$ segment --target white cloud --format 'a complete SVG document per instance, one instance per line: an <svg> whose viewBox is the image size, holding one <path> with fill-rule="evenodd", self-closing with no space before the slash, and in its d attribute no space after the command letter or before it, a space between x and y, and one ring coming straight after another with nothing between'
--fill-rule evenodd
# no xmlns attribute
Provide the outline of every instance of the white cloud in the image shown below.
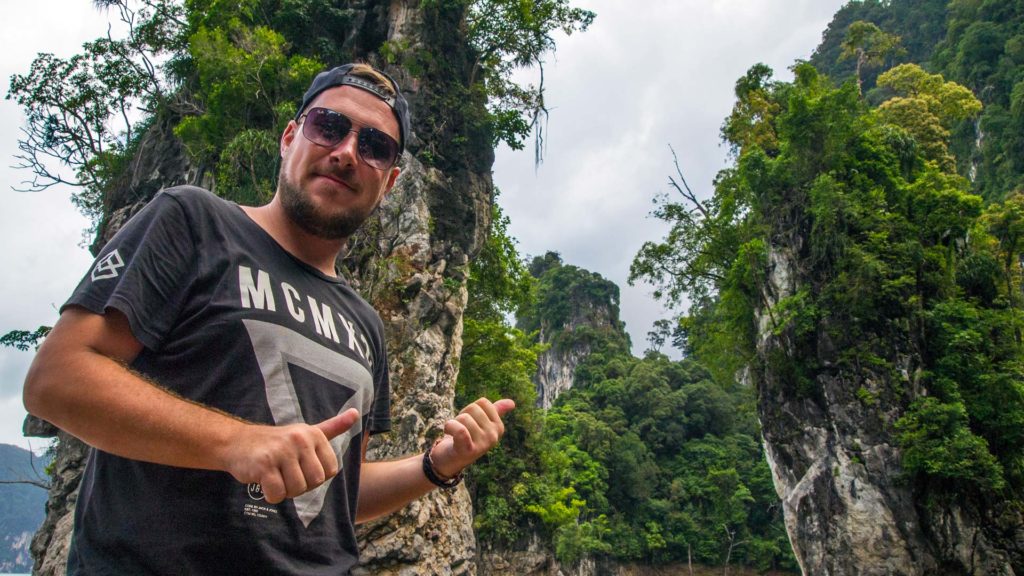
<svg viewBox="0 0 1024 576"><path fill-rule="evenodd" d="M763 62L775 68L778 79L791 77L787 69L797 58L808 58L841 0L733 0L695 1L663 0L636 2L594 0L577 3L598 13L590 31L559 39L558 53L545 68L546 102L551 110L545 162L535 173L531 151L498 150L494 180L503 192L499 200L511 221L510 233L519 240L522 253L536 255L548 250L558 251L566 262L598 272L622 287L622 313L637 353L643 350L651 322L666 315L660 304L651 300L649 286L627 287L628 266L644 241L661 239L668 226L650 217L653 196L668 191L667 178L675 173L668 145L674 146L686 179L698 195L710 195L715 174L725 166L727 151L718 138L720 126L732 107L734 82L755 63Z"/></svg>

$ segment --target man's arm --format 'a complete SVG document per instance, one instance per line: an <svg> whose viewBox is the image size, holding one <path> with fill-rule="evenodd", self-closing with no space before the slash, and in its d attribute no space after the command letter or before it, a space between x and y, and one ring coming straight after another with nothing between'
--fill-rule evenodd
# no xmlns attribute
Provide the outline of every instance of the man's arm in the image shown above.
<svg viewBox="0 0 1024 576"><path fill-rule="evenodd" d="M505 399L492 403L484 397L463 409L458 416L445 424L445 436L431 451L431 460L437 473L445 478L453 478L498 443L504 432L503 416L515 407L513 400ZM365 435L363 442L363 460L358 498L357 523L366 522L393 512L410 502L437 487L425 477L422 466L422 454L391 461L368 462L365 458L369 435Z"/></svg>
<svg viewBox="0 0 1024 576"><path fill-rule="evenodd" d="M338 462L328 440L350 428L359 416L354 409L314 426L299 424L279 427L254 424L176 396L126 368L143 348L132 333L126 316L111 308L103 316L72 306L65 310L39 350L29 370L24 387L24 403L29 412L52 423L98 449L127 458L182 467L226 471L243 483L260 482L268 502L275 503L313 489L338 472Z"/></svg>

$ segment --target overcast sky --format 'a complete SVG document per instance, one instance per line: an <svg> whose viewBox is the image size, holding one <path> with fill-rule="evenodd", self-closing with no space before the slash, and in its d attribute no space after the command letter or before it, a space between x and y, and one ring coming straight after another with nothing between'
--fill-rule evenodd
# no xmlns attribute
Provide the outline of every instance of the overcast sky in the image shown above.
<svg viewBox="0 0 1024 576"><path fill-rule="evenodd" d="M669 191L666 178L674 173L669 144L675 148L689 185L700 195L710 195L712 178L727 163L726 149L720 145L719 128L732 106L734 81L757 61L775 68L777 78L790 79L787 68L797 59L809 58L831 16L845 2L840 0L577 0L575 4L598 13L588 32L560 39L557 54L549 57L545 69L546 100L550 110L544 163L535 171L532 150L498 150L493 179L502 192L499 201L511 221L511 230L524 256L558 251L565 262L599 273L622 287L621 310L637 354L642 354L652 322L668 315L650 296L650 287L626 285L630 262L644 241L661 239L667 227L649 216L654 196ZM11 169L24 116L12 101L0 101L0 247L0 333L54 323L57 310L89 267L92 258L81 245L87 222L72 206L67 188L32 194L11 191L29 172ZM105 34L107 18L88 0L1 1L4 9L0 30L6 48L0 56L0 85L5 96L11 74L25 73L37 52L50 52L65 57L77 52L83 42ZM20 431L24 413L19 394L32 353L0 348L0 443L28 446ZM41 448L45 441L35 439L31 446Z"/></svg>

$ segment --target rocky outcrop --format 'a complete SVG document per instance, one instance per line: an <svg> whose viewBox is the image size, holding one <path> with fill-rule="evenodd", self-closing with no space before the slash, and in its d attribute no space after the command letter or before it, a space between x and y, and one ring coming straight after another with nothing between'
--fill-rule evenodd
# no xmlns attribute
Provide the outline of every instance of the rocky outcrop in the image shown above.
<svg viewBox="0 0 1024 576"><path fill-rule="evenodd" d="M537 534L532 534L526 543L513 549L493 549L488 547L480 551L478 576L502 576L509 575L532 576L555 576L560 574L560 565L541 540Z"/></svg>
<svg viewBox="0 0 1024 576"><path fill-rule="evenodd" d="M538 367L534 377L538 406L547 410L552 406L556 398L574 385L577 368L589 356L600 349L614 348L628 354L630 343L623 324L619 318L619 288L599 275L571 265L563 265L559 255L550 251L544 256L535 258L530 267L531 273L539 280L537 303L531 311L521 311L516 326L528 333L536 331L538 341L548 346L538 357Z"/></svg>
<svg viewBox="0 0 1024 576"><path fill-rule="evenodd" d="M79 483L87 454L88 447L72 436L54 429L41 420L29 416L25 426L25 433L29 436L45 436L49 434L56 434L56 446L48 498L44 522L34 535L30 546L34 562L33 575L63 575L65 571L73 521L74 510L78 494Z"/></svg>
<svg viewBox="0 0 1024 576"><path fill-rule="evenodd" d="M767 275L761 289L762 305L757 312L758 331L757 360L749 373L758 387L758 408L767 456L778 495L782 501L789 538L804 574L865 576L984 575L1012 576L1022 560L1010 556L1024 544L1021 513L996 504L935 499L923 503L902 474L899 448L893 444L893 426L908 404L908 399L920 393L918 361L909 337L889 351L895 374L865 366L855 370L837 367L834 348L824 329L819 330L814 355L824 368L805 388L794 387L785 368L796 352L790 332L779 329L771 311L781 300L796 293L806 279L802 277L803 238L794 232L799 227L780 223L769 247Z"/></svg>
<svg viewBox="0 0 1024 576"><path fill-rule="evenodd" d="M487 549L482 551L479 558L479 569L478 576L596 576L601 575L618 576L618 571L611 566L602 565L600 570L594 559L584 559L574 565L562 565L536 534L532 534L527 541L514 549Z"/></svg>
<svg viewBox="0 0 1024 576"><path fill-rule="evenodd" d="M349 259L353 281L380 311L387 333L393 397L392 413L394 419L392 433L371 442L370 459L386 459L425 449L440 433L446 420L453 416L454 387L462 343L462 314L468 297L465 285L468 257L458 245L432 240L429 230L430 215L429 196L449 184L440 170L424 168L417 160L407 157L404 163L405 174L382 206L377 220L369 227L377 232L357 240L371 244L376 255L358 264ZM423 574L473 574L476 570L474 561L475 539L472 528L472 504L467 491L461 486L455 492L435 491L395 514L360 528L362 574L409 574L412 565ZM470 191L485 199L488 182L482 179Z"/></svg>
<svg viewBox="0 0 1024 576"><path fill-rule="evenodd" d="M585 305L581 308L588 311L572 318L563 326L556 329L543 321L539 336L540 342L551 346L538 356L538 364L535 380L538 406L545 409L551 408L558 396L573 387L576 370L581 362L592 353L591 343L585 339L575 339L571 336L581 327L600 329L607 329L614 325L613 320L617 322L617 318L611 318L611 311L606 305L596 304L592 306Z"/></svg>
<svg viewBox="0 0 1024 576"><path fill-rule="evenodd" d="M489 170L493 159L490 136L479 123L484 103L480 97L468 97L451 106L451 94L466 89L472 60L467 43L459 36L464 8L412 0L354 2L352 21L355 27L346 43L354 57L380 63L375 52L386 40L404 48L406 54L431 53L430 66L420 63L415 77L399 63L387 68L408 93L413 117L413 135L401 165L403 173L391 194L361 233L353 239L340 264L342 271L379 311L385 323L391 373L393 432L371 443L370 458L387 458L423 450L441 431L444 421L453 415L454 386L461 352L462 314L466 304L466 267L480 248L488 228L493 194ZM476 570L471 500L464 487L452 492L436 491L385 519L365 525L360 529L363 574L474 574ZM215 186L204 167L190 165L165 122L151 126L129 172L107 196L105 215L94 246L99 247L162 187L184 183ZM57 474L47 507L48 517L32 543L37 575L48 576L62 573L84 450L76 440L64 436L59 444ZM420 161L420 152L433 161L429 166ZM29 422L39 434L45 434L36 421Z"/></svg>

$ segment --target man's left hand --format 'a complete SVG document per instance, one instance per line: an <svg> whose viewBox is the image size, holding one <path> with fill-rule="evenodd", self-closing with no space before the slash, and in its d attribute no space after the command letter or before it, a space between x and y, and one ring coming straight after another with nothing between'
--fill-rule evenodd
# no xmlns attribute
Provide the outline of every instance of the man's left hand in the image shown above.
<svg viewBox="0 0 1024 576"><path fill-rule="evenodd" d="M493 403L484 397L465 407L454 419L447 421L444 427L445 435L431 452L431 461L437 473L447 478L453 478L466 467L474 462L499 442L504 433L503 416L516 407L512 399L502 399Z"/></svg>

